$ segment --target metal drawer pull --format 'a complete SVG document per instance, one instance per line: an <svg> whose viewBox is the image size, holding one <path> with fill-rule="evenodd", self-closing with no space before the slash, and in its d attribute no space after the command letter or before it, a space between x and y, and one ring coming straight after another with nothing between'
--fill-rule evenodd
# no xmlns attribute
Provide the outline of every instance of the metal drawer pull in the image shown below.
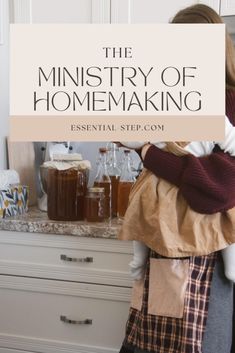
<svg viewBox="0 0 235 353"><path fill-rule="evenodd" d="M64 322L64 323L80 325L91 325L92 323L92 319L78 320L73 320L69 319L65 316L61 315L60 317L60 321Z"/></svg>
<svg viewBox="0 0 235 353"><path fill-rule="evenodd" d="M76 258L68 257L67 255L63 254L61 254L60 257L61 260L71 262L81 262L92 263L93 261L93 257Z"/></svg>

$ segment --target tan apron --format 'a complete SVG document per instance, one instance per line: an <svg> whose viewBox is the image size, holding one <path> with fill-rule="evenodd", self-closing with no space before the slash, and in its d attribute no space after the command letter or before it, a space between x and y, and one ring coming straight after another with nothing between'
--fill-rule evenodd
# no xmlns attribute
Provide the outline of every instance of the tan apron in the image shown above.
<svg viewBox="0 0 235 353"><path fill-rule="evenodd" d="M170 257L180 257L206 255L222 249L235 242L235 207L225 212L219 212L211 215L197 213L190 208L177 187L162 179L158 178L150 171L144 169L137 180L132 189L129 199L129 204L122 227L119 233L118 238L122 240L138 240L143 242L151 249L163 256ZM167 151L179 155L184 155L189 153L183 149L185 143L176 143L172 142L167 144Z"/></svg>

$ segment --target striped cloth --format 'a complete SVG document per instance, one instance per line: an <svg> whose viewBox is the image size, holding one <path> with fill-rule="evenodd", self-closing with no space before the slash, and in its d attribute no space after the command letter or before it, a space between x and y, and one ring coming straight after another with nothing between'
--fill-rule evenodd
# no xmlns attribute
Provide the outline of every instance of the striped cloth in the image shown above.
<svg viewBox="0 0 235 353"><path fill-rule="evenodd" d="M193 257L189 257L189 279L186 292L183 317L179 318L151 315L147 313L148 307L148 297L149 277L150 261L148 261L145 275L143 299L141 312L131 307L128 320L126 326L126 336L123 343L123 347L130 347L130 345L146 351L157 353L202 353L202 341L207 319L209 303L210 289L215 262L219 253L213 253L209 255ZM151 250L150 257L159 258L159 255Z"/></svg>

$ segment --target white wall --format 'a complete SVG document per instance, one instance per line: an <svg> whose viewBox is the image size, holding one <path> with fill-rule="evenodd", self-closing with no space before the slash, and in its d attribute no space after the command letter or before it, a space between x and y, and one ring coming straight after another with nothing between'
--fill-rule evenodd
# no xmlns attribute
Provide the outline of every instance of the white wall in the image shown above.
<svg viewBox="0 0 235 353"><path fill-rule="evenodd" d="M6 148L5 141L6 137L9 133L9 129L8 125L9 121L8 116L9 118L9 51L8 53L9 47L9 17L8 4L8 0L3 0L3 9L2 18L0 21L3 21L3 41L4 41L3 45L0 45L0 169L4 169L7 167L6 162Z"/></svg>

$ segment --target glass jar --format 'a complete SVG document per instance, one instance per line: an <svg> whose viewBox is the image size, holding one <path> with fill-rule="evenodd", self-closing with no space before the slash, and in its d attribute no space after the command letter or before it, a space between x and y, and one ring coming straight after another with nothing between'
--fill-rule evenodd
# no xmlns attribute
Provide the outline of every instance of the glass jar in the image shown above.
<svg viewBox="0 0 235 353"><path fill-rule="evenodd" d="M105 208L105 188L93 187L87 190L87 193L85 199L85 220L89 222L101 222L105 220L105 216L104 212Z"/></svg>
<svg viewBox="0 0 235 353"><path fill-rule="evenodd" d="M73 221L84 220L84 205L88 179L88 172L89 168L86 167L86 163L75 161L66 161L51 161L44 163L43 167L47 169L47 208L48 218L52 220L63 221Z"/></svg>

